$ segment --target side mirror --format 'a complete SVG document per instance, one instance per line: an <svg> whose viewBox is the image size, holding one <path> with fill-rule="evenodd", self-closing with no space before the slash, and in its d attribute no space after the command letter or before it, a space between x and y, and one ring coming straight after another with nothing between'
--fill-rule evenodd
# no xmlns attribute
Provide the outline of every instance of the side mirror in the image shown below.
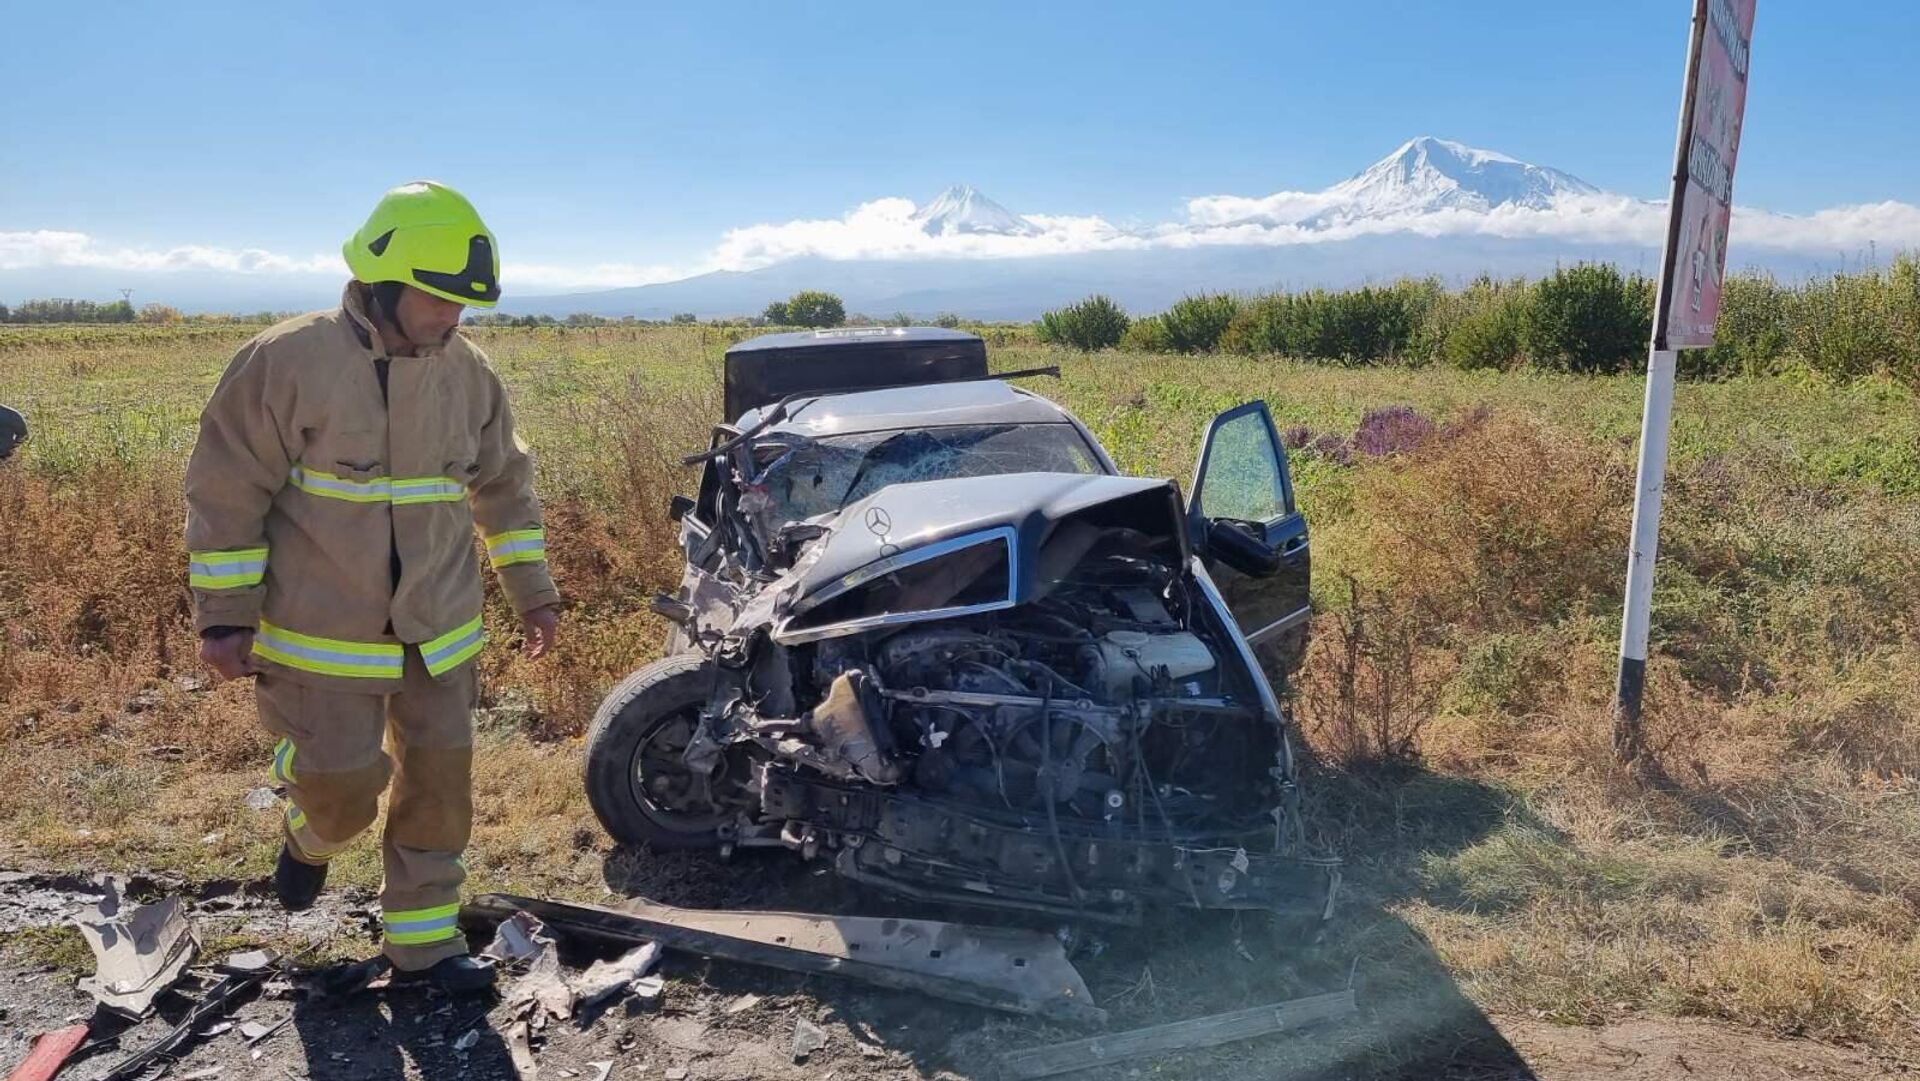
<svg viewBox="0 0 1920 1081"><path fill-rule="evenodd" d="M669 519L674 522L679 522L691 511L697 506L695 500L683 495L675 495L671 498L668 513Z"/></svg>
<svg viewBox="0 0 1920 1081"><path fill-rule="evenodd" d="M1280 553L1244 525L1230 520L1214 520L1209 526L1206 536L1207 554L1239 573L1256 578L1270 577L1278 572L1281 566Z"/></svg>

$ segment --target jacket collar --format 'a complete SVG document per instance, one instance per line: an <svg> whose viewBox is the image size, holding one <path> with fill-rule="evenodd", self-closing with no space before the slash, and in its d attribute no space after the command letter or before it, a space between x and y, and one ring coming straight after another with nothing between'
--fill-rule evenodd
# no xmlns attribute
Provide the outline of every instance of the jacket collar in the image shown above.
<svg viewBox="0 0 1920 1081"><path fill-rule="evenodd" d="M368 350L375 359L388 359L390 355L370 315L368 286L357 280L350 280L345 287L342 298L342 312L349 327L362 346ZM414 357L401 359L422 359L440 355L444 351L445 343L417 348Z"/></svg>

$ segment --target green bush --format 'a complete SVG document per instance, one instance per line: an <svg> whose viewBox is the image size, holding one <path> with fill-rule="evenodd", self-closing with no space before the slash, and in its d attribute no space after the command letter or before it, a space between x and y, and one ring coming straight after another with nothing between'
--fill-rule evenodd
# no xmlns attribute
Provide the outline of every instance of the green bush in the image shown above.
<svg viewBox="0 0 1920 1081"><path fill-rule="evenodd" d="M1126 333L1130 320L1124 311L1105 295L1096 294L1069 306L1044 313L1038 323L1038 332L1042 341L1088 351L1111 348L1119 344Z"/></svg>
<svg viewBox="0 0 1920 1081"><path fill-rule="evenodd" d="M1449 294L1430 309L1424 333L1437 359L1457 369L1507 369L1519 364L1523 350L1522 335L1531 291L1524 280L1504 283L1482 276L1460 292Z"/></svg>
<svg viewBox="0 0 1920 1081"><path fill-rule="evenodd" d="M1714 379L1742 375L1765 375L1779 370L1788 350L1788 313L1790 294L1769 275L1734 275L1725 279L1713 347L1682 352L1677 366L1682 377Z"/></svg>
<svg viewBox="0 0 1920 1081"><path fill-rule="evenodd" d="M1920 263L1904 255L1886 272L1843 273L1802 286L1788 306L1787 340L1793 354L1812 370L1834 378L1849 379L1881 372L1912 383L1920 379Z"/></svg>
<svg viewBox="0 0 1920 1081"><path fill-rule="evenodd" d="M1132 320L1123 336L1122 345L1125 349L1140 352L1173 352L1163 317L1153 316Z"/></svg>
<svg viewBox="0 0 1920 1081"><path fill-rule="evenodd" d="M1614 266L1604 264L1582 264L1560 269L1534 285L1522 325L1522 340L1526 353L1536 365L1557 370L1587 373L1612 373L1631 370L1643 359L1651 333L1653 299L1651 282L1638 275L1624 278Z"/></svg>
<svg viewBox="0 0 1920 1081"><path fill-rule="evenodd" d="M1238 299L1229 294L1207 294L1187 297L1176 303L1162 317L1170 349L1184 353L1213 352L1241 306Z"/></svg>
<svg viewBox="0 0 1920 1081"><path fill-rule="evenodd" d="M787 300L785 307L789 322L793 325L808 327L834 327L842 325L846 320L845 308L840 298L833 294L819 291L807 290L795 294Z"/></svg>

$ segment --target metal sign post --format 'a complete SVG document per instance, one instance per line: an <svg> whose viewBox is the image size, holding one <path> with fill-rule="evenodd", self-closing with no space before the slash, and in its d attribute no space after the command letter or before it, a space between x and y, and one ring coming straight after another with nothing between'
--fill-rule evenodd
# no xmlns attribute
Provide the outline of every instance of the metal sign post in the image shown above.
<svg viewBox="0 0 1920 1081"><path fill-rule="evenodd" d="M1637 762L1646 756L1642 711L1653 584L1678 349L1711 346L1724 276L1733 175L1747 90L1749 51L1756 0L1695 0L1664 251L1650 346L1615 704L1614 751L1622 762Z"/></svg>

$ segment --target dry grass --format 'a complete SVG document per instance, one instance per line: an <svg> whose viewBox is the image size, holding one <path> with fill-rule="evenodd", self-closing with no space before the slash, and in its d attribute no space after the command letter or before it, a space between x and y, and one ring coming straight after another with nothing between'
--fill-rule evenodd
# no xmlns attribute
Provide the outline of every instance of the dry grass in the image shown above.
<svg viewBox="0 0 1920 1081"><path fill-rule="evenodd" d="M1441 422L1428 442L1379 459L1297 455L1298 490L1314 523L1320 614L1299 701L1305 729L1325 765L1310 794L1318 828L1351 858L1355 891L1418 931L1484 1006L1586 1023L1635 1009L1707 1016L1774 1031L1909 1047L1916 1018L1908 989L1920 966L1920 810L1911 781L1920 771L1920 418L1911 393L1870 380L1839 388L1778 378L1683 388L1663 550L1648 725L1667 783L1648 788L1614 771L1606 732L1638 382L1511 374L1345 370L1235 359L1071 355L1015 345L997 354L1008 367L1060 361L1066 377L1050 390L1083 416L1129 471L1183 476L1205 417L1250 396L1269 399L1282 426L1344 436L1370 408L1402 402ZM0 400L27 408L39 434L0 477L0 832L25 860L70 867L148 867L208 878L264 874L275 844L274 816L245 809L271 743L254 725L246 687L199 688L185 612L179 475L199 403L244 329L192 333L0 335ZM578 787L578 736L604 688L655 651L663 629L643 604L678 573L666 499L690 483L676 455L706 442L724 336L701 328L485 332L540 458L555 570L573 603L559 655L535 665L497 647L485 659L490 708L481 729L473 868L480 886L595 896L607 848ZM1415 948L1358 918L1335 947L1376 952ZM341 878L371 886L380 873L371 846L360 845L339 866ZM498 638L512 637L501 599L488 609Z"/></svg>

